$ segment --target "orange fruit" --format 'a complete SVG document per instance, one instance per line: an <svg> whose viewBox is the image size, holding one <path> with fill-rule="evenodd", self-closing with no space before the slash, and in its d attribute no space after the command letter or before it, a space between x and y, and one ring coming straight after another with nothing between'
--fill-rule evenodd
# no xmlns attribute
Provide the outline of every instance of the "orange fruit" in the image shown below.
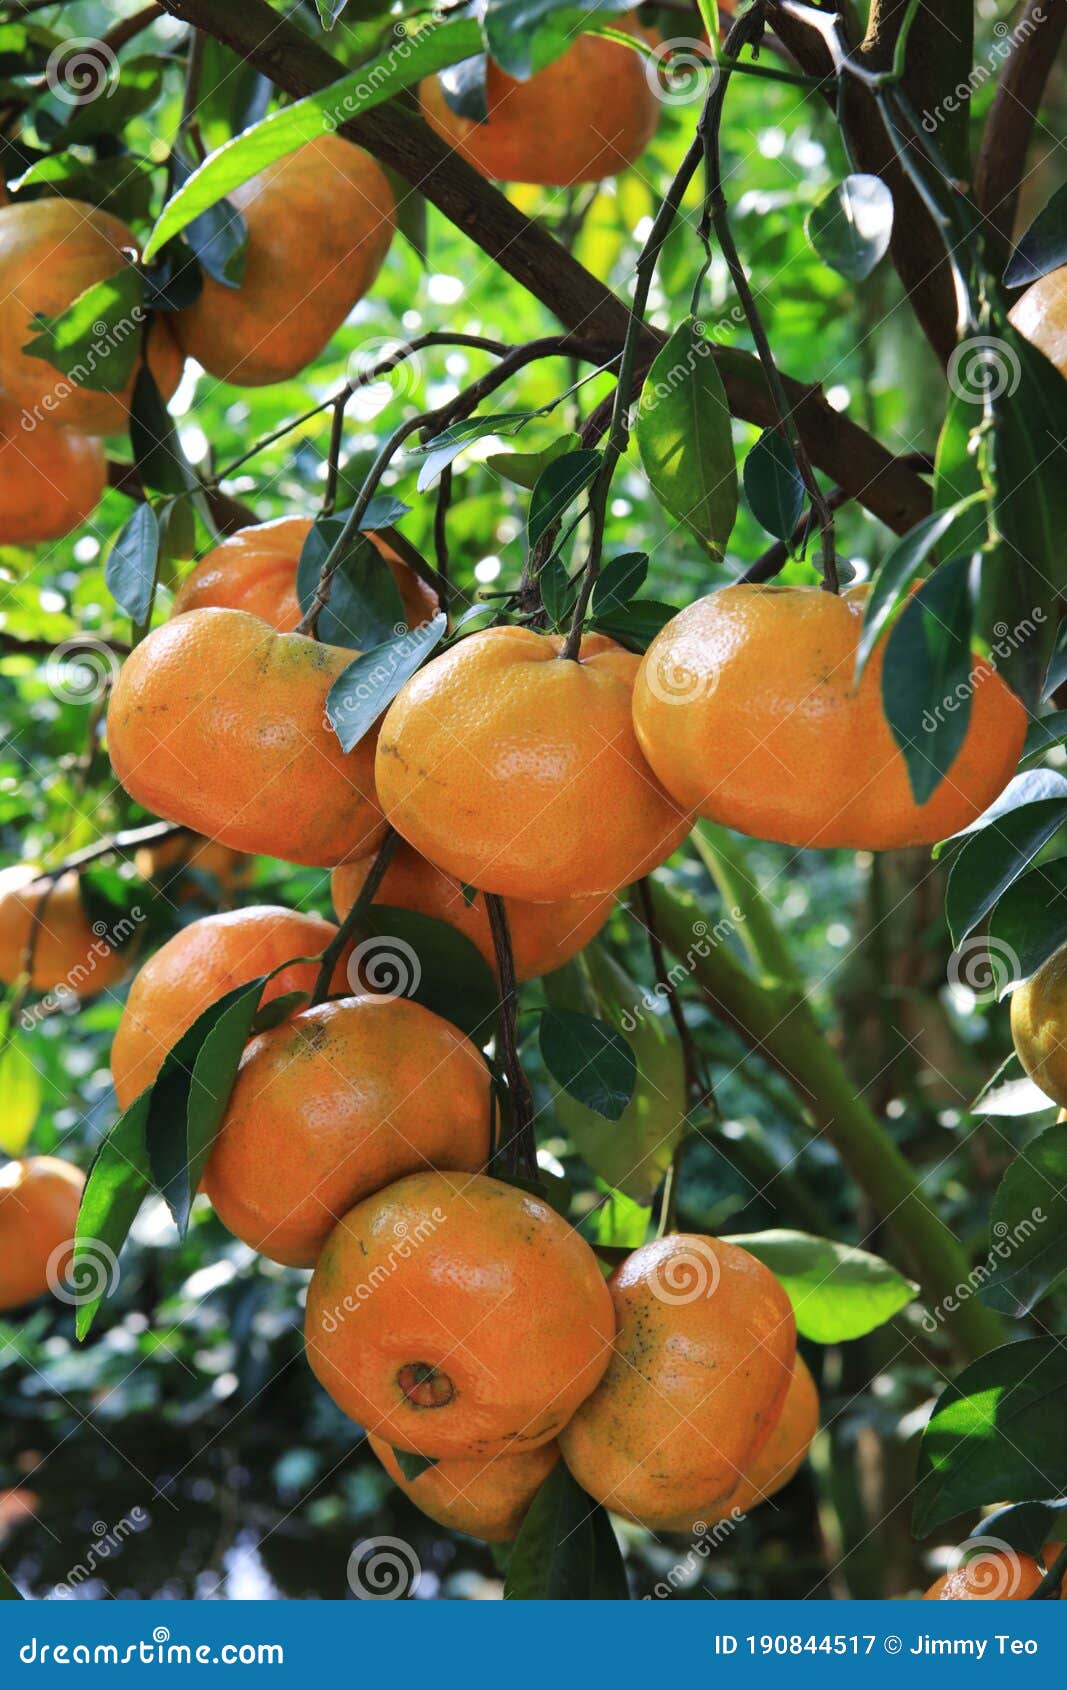
<svg viewBox="0 0 1067 1690"><path fill-rule="evenodd" d="M483 176L516 182L558 186L597 181L626 169L643 151L656 131L660 106L646 76L644 61L635 50L590 34L581 34L559 58L524 82L513 79L492 60L488 60L486 86L488 121L480 123L453 113L436 76L423 79L419 91L422 114L431 127ZM623 29L636 30L635 20L631 16L618 21Z"/></svg>
<svg viewBox="0 0 1067 1690"><path fill-rule="evenodd" d="M386 832L373 787L374 736L370 733L346 756L324 716L330 686L357 654L291 633L281 635L247 612L213 608L189 612L154 629L125 660L113 688L108 715L108 742L114 772L129 794L151 811L238 850L263 853L306 864L329 866L374 849Z"/></svg>
<svg viewBox="0 0 1067 1690"><path fill-rule="evenodd" d="M601 635L583 639L580 661L563 660L561 638L511 626L475 633L426 665L400 691L382 720L375 768L380 801L390 822L423 856L467 884L534 903L597 896L637 879L668 857L689 831L690 820L660 787L638 748L631 721L631 692L640 660Z"/></svg>
<svg viewBox="0 0 1067 1690"><path fill-rule="evenodd" d="M249 1042L204 1174L204 1187L224 1225L263 1256L293 1266L312 1266L333 1226L357 1203L402 1176L438 1164L471 1172L484 1166L490 1151L490 1092L488 1068L477 1049L452 1024L409 999L366 996L345 998L306 1009Z"/></svg>
<svg viewBox="0 0 1067 1690"><path fill-rule="evenodd" d="M1067 1049L1064 1042L1067 1029L1067 946L1052 954L1033 976L1012 993L1010 1003L1010 1025L1015 1050L1027 1075L1054 1102L1067 1108Z"/></svg>
<svg viewBox="0 0 1067 1690"><path fill-rule="evenodd" d="M65 871L53 884L39 878L41 871L30 864L17 864L0 872L0 980L10 984L20 977L26 949L36 922L31 987L38 992L62 988L83 999L112 987L128 970L128 958L109 944L106 924L91 922L81 897L77 873Z"/></svg>
<svg viewBox="0 0 1067 1690"><path fill-rule="evenodd" d="M209 551L182 582L174 599L173 615L210 606L244 610L257 616L279 631L293 632L302 618L296 592L296 572L301 550L313 524L311 518L287 517L240 529ZM432 587L418 576L379 535L371 533L367 536L386 560L399 590L410 628L431 619L438 607L438 598Z"/></svg>
<svg viewBox="0 0 1067 1690"><path fill-rule="evenodd" d="M255 387L295 377L322 352L329 340L374 281L389 249L394 229L394 198L384 173L369 155L334 133L326 133L266 167L226 196L245 218L249 235L243 276L239 288L229 288L205 274L199 298L176 314L176 329L184 352L219 380Z"/></svg>
<svg viewBox="0 0 1067 1690"><path fill-rule="evenodd" d="M58 424L98 436L125 431L136 369L120 392L95 391L45 361L22 352L33 335L34 313L60 316L86 288L121 271L136 243L127 225L98 208L76 200L49 198L0 207L0 388L14 407L32 416L37 423ZM154 316L148 335L148 361L164 399L173 393L181 373L182 358L170 326L163 316ZM143 336L144 317L131 313L121 340ZM95 356L96 370L106 366L109 338L103 335ZM111 348L119 338L111 334Z"/></svg>
<svg viewBox="0 0 1067 1690"><path fill-rule="evenodd" d="M98 505L106 483L106 456L101 440L69 429L61 429L42 424L22 429L19 409L0 399L0 545L30 545L62 538L81 525Z"/></svg>
<svg viewBox="0 0 1067 1690"><path fill-rule="evenodd" d="M720 589L683 610L658 634L645 655L634 690L633 714L638 741L653 770L678 802L701 815L756 837L792 845L879 850L938 841L970 823L995 799L1013 774L1025 738L1026 716L1022 706L991 667L975 658L972 712L965 740L947 775L926 803L915 804L903 756L894 741L880 701L884 642L870 658L857 689L853 677L867 586L849 588L839 596L811 587L739 584Z"/></svg>
<svg viewBox="0 0 1067 1690"><path fill-rule="evenodd" d="M155 1078L166 1054L206 1008L229 992L293 959L315 957L335 937L337 928L322 918L277 906L259 906L207 916L184 927L148 959L133 980L112 1045L110 1065L119 1106L125 1109ZM294 991L312 992L318 972L318 962L294 960L263 988L263 1004ZM346 958L340 959L330 989L341 993L347 989Z"/></svg>
<svg viewBox="0 0 1067 1690"><path fill-rule="evenodd" d="M487 1542L506 1543L516 1538L532 1499L559 1458L558 1444L554 1441L514 1455L501 1455L488 1459L453 1459L436 1462L413 1479L406 1479L391 1445L370 1433L368 1442L390 1477L427 1517L443 1526Z"/></svg>
<svg viewBox="0 0 1067 1690"><path fill-rule="evenodd" d="M612 1359L602 1381L559 1436L566 1465L586 1491L613 1511L646 1526L663 1529L679 1518L700 1516L736 1491L768 1440L785 1401L795 1362L795 1324L788 1296L768 1269L742 1248L716 1239L683 1234L665 1237L641 1247L620 1264L609 1282L619 1328Z"/></svg>
<svg viewBox="0 0 1067 1690"><path fill-rule="evenodd" d="M1067 1545L1062 1541L1050 1541L1043 1546L1041 1556L1046 1572L1050 1571ZM1061 1581L1060 1600L1067 1600L1067 1575Z"/></svg>
<svg viewBox="0 0 1067 1690"><path fill-rule="evenodd" d="M591 1249L574 1229L541 1199L496 1179L454 1172L415 1173L361 1202L346 1215L327 1240L308 1288L305 1329L309 1361L320 1382L343 1411L392 1446L439 1458L513 1455L550 1442L597 1383L607 1364L614 1327L610 1297Z"/></svg>
<svg viewBox="0 0 1067 1690"><path fill-rule="evenodd" d="M602 928L615 902L613 892L590 898L537 903L508 898L506 907L517 977L523 982L555 970L583 949ZM470 940L495 972L495 952L484 895L478 892L469 903L460 882L421 856L404 842L400 842L384 875L375 902L408 910L445 922ZM351 910L375 859L370 854L356 862L339 866L331 875L333 906L340 922Z"/></svg>
<svg viewBox="0 0 1067 1690"><path fill-rule="evenodd" d="M253 874L253 861L249 856L194 834L184 833L152 846L141 847L135 852L134 867L141 877L156 883L164 894L186 902L197 897L200 889L186 875L207 876L215 883L226 907L232 901L229 895L248 886Z"/></svg>
<svg viewBox="0 0 1067 1690"><path fill-rule="evenodd" d="M1039 1586L1044 1576L1040 1567L1030 1556L1010 1551L992 1551L978 1554L974 1559L939 1577L924 1594L923 1600L1020 1600L1029 1598Z"/></svg>
<svg viewBox="0 0 1067 1690"><path fill-rule="evenodd" d="M78 1168L55 1156L37 1156L0 1165L0 1310L9 1310L40 1296L52 1283L63 1279L71 1255L61 1248L72 1241L85 1177Z"/></svg>
<svg viewBox="0 0 1067 1690"><path fill-rule="evenodd" d="M1016 302L1009 313L1009 320L1021 335L1043 353L1063 375L1067 378L1067 266L1061 266L1035 281Z"/></svg>
<svg viewBox="0 0 1067 1690"><path fill-rule="evenodd" d="M668 1523L667 1529L691 1533L699 1522L707 1525L744 1515L786 1486L805 1460L818 1427L819 1403L816 1387L806 1363L798 1352L782 1409L767 1440L735 1490L724 1500L707 1509L698 1509Z"/></svg>

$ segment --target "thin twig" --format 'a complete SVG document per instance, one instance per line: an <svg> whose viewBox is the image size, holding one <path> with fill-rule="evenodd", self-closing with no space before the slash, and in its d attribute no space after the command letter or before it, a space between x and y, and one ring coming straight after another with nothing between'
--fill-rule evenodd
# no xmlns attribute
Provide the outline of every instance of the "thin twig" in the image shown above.
<svg viewBox="0 0 1067 1690"><path fill-rule="evenodd" d="M537 1153L532 1092L519 1055L517 1032L518 988L506 909L503 899L496 894L484 893L492 935L501 995L498 1023L502 1056L512 1114L512 1132L506 1144L498 1147L497 1154L503 1169L524 1179L538 1179Z"/></svg>
<svg viewBox="0 0 1067 1690"><path fill-rule="evenodd" d="M349 943L364 927L367 912L373 902L399 842L399 835L390 827L376 855L373 863L354 904L321 954L320 965L309 1002L313 1006L323 1001L328 994L337 963Z"/></svg>

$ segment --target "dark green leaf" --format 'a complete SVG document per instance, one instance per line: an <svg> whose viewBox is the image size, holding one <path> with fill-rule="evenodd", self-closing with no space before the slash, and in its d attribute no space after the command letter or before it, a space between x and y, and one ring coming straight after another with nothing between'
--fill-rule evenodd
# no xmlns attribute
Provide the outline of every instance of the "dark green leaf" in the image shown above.
<svg viewBox="0 0 1067 1690"><path fill-rule="evenodd" d="M1055 191L1051 198L1018 242L1010 258L1004 274L1004 284L1010 288L1024 287L1067 263L1067 183Z"/></svg>
<svg viewBox="0 0 1067 1690"><path fill-rule="evenodd" d="M915 1531L922 1537L960 1514L995 1502L1041 1500L1067 1491L1067 1444L1063 1436L1063 1404L1067 1394L1067 1348L1056 1338L1036 1338L1001 1346L969 1365L941 1395L923 1435L919 1459L920 1486L915 1509Z"/></svg>
<svg viewBox="0 0 1067 1690"><path fill-rule="evenodd" d="M557 554L549 558L541 569L538 578L538 584L544 609L553 627L559 629L566 621L575 603L580 582L570 580L565 564Z"/></svg>
<svg viewBox="0 0 1067 1690"><path fill-rule="evenodd" d="M130 420L130 439L136 465L146 486L171 494L181 494L195 484L195 477L182 452L173 421L163 401L154 377L146 364L142 363L138 369L132 400Z"/></svg>
<svg viewBox="0 0 1067 1690"><path fill-rule="evenodd" d="M400 1469L406 1479L410 1481L417 1479L422 1473L437 1464L437 1458L430 1457L394 1448L393 1453Z"/></svg>
<svg viewBox="0 0 1067 1690"><path fill-rule="evenodd" d="M799 1334L818 1344L833 1344L860 1338L885 1323L912 1301L920 1288L881 1258L841 1242L800 1232L777 1230L731 1237L727 1241L745 1249L769 1267L791 1298Z"/></svg>
<svg viewBox="0 0 1067 1690"><path fill-rule="evenodd" d="M30 188L95 205L126 221L139 220L148 216L153 194L150 165L125 153L121 157L87 160L67 151L39 159L12 185L15 192Z"/></svg>
<svg viewBox="0 0 1067 1690"><path fill-rule="evenodd" d="M248 247L248 229L242 213L226 199L220 199L187 224L185 231L186 243L207 274L228 289L238 289L243 279ZM176 188L180 188L193 174L195 168L177 148L172 154Z"/></svg>
<svg viewBox="0 0 1067 1690"><path fill-rule="evenodd" d="M506 1600L629 1600L625 1568L606 1512L582 1490L561 1459L543 1482L530 1507L509 1558L504 1590Z"/></svg>
<svg viewBox="0 0 1067 1690"><path fill-rule="evenodd" d="M715 558L722 558L735 520L737 507L737 477L729 410L713 347L694 318L685 319L654 360L641 393L635 428L640 457L655 496L671 516L684 523Z"/></svg>
<svg viewBox="0 0 1067 1690"><path fill-rule="evenodd" d="M600 452L592 450L579 450L562 454L549 464L538 478L531 495L528 519L528 545L532 549L546 532L556 523L597 475L603 461Z"/></svg>
<svg viewBox="0 0 1067 1690"><path fill-rule="evenodd" d="M477 1043L485 1043L493 1028L500 995L494 974L470 939L446 923L416 912L374 902L368 911L364 923L368 936L357 948L349 977L361 979L361 990L408 997L453 1023Z"/></svg>
<svg viewBox="0 0 1067 1690"><path fill-rule="evenodd" d="M277 996L262 1004L257 1011L251 1025L251 1033L258 1033L272 1028L280 1024L308 1004L310 993L303 991L295 990Z"/></svg>
<svg viewBox="0 0 1067 1690"><path fill-rule="evenodd" d="M1067 797L1067 778L1053 770L1037 769L1014 776L1002 793L973 823L935 848L935 855L940 855L945 848L989 827L994 823L1022 808L1047 800Z"/></svg>
<svg viewBox="0 0 1067 1690"><path fill-rule="evenodd" d="M789 443L777 429L771 428L762 433L745 458L743 478L746 495L755 519L771 534L789 544L803 508L805 493L804 485Z"/></svg>
<svg viewBox="0 0 1067 1690"><path fill-rule="evenodd" d="M327 716L344 751L351 751L443 637L446 627L446 617L439 613L430 621L365 652L346 668L332 685L327 698Z"/></svg>
<svg viewBox="0 0 1067 1690"><path fill-rule="evenodd" d="M604 565L594 585L592 597L592 611L594 616L607 617L620 610L639 592L647 576L649 564L648 554L641 552L628 552L612 559Z"/></svg>
<svg viewBox="0 0 1067 1690"><path fill-rule="evenodd" d="M1054 748L1063 747L1067 739L1067 710L1059 710L1045 717L1033 721L1029 724L1019 767L1023 770L1041 765L1047 753Z"/></svg>
<svg viewBox="0 0 1067 1690"><path fill-rule="evenodd" d="M118 534L108 556L105 572L107 585L116 602L138 627L145 624L150 614L154 592L159 551L159 523L152 506L146 502L137 506Z"/></svg>
<svg viewBox="0 0 1067 1690"><path fill-rule="evenodd" d="M979 1293L984 1303L1018 1320L1026 1316L1067 1270L1067 1133L1059 1122L1044 1130L1009 1166L995 1196L992 1209L988 1271Z"/></svg>
<svg viewBox="0 0 1067 1690"><path fill-rule="evenodd" d="M1048 699L1067 682L1067 619L1062 619L1059 624L1053 651L1051 655L1042 691L1042 699Z"/></svg>
<svg viewBox="0 0 1067 1690"><path fill-rule="evenodd" d="M95 65L90 61L79 81L63 92L46 97L46 105L59 119L61 140L64 147L103 136L120 135L128 120L149 109L160 95L166 62L162 57L151 55L123 58L120 73L111 54L110 61L103 55ZM75 53L72 68L80 49L85 47L84 38L75 38L67 44ZM70 92L86 95L92 87L96 97L70 100ZM64 62L61 56L53 70L52 81Z"/></svg>
<svg viewBox="0 0 1067 1690"><path fill-rule="evenodd" d="M39 316L36 321L37 331L21 349L31 357L42 359L66 376L77 387L97 392L118 392L126 386L140 353L145 314L143 281L134 265L128 264L114 274L86 288L63 313L53 318Z"/></svg>
<svg viewBox="0 0 1067 1690"><path fill-rule="evenodd" d="M547 1069L556 1083L587 1108L612 1121L619 1120L633 1097L636 1081L636 1061L631 1047L623 1035L605 1021L589 1015L549 1008L543 1012L540 1024L540 1050Z"/></svg>
<svg viewBox="0 0 1067 1690"><path fill-rule="evenodd" d="M332 579L329 597L318 616L317 638L325 643L365 651L391 640L408 625L399 587L387 562L376 545L361 532L348 541ZM296 584L301 611L305 614L315 597L322 568L346 527L342 517L320 517L314 522L303 545L297 569Z"/></svg>
<svg viewBox="0 0 1067 1690"><path fill-rule="evenodd" d="M982 1540L997 1539L1020 1552L1038 1558L1045 1544L1062 1539L1067 1520L1067 1500L1045 1501L1009 1505L983 1517L980 1526Z"/></svg>
<svg viewBox="0 0 1067 1690"><path fill-rule="evenodd" d="M478 53L438 72L438 78L446 104L456 115L476 123L485 123L488 118L487 74L488 64L487 54Z"/></svg>
<svg viewBox="0 0 1067 1690"><path fill-rule="evenodd" d="M653 600L637 599L605 615L595 614L592 620L593 628L619 641L630 648L643 652L664 626L678 614L676 607Z"/></svg>
<svg viewBox="0 0 1067 1690"><path fill-rule="evenodd" d="M864 608L863 626L857 652L856 677L858 681L874 648L885 632L892 617L907 595L913 581L934 550L941 546L950 557L956 552L955 537L965 522L969 531L972 510L978 501L973 495L971 500L933 512L894 544L875 573Z"/></svg>
<svg viewBox="0 0 1067 1690"><path fill-rule="evenodd" d="M100 1145L89 1170L76 1224L74 1257L68 1278L79 1293L88 1292L78 1304L76 1323L78 1338L86 1337L102 1299L114 1288L117 1257L145 1197L153 1189L145 1137L151 1091L146 1089L124 1111Z"/></svg>
<svg viewBox="0 0 1067 1690"><path fill-rule="evenodd" d="M868 174L853 174L844 179L819 200L809 212L806 221L806 232L815 250L825 263L850 280L862 281L870 274L888 249L893 225L893 195L880 177Z"/></svg>
<svg viewBox="0 0 1067 1690"><path fill-rule="evenodd" d="M970 837L953 861L946 891L946 915L954 945L960 945L968 933L989 913L1003 893L1018 879L1067 818L1067 790L1060 798L1051 798L1018 808Z"/></svg>
<svg viewBox="0 0 1067 1690"><path fill-rule="evenodd" d="M411 507L392 495L377 495L370 500L359 524L361 532L377 531L390 528L410 512Z"/></svg>
<svg viewBox="0 0 1067 1690"><path fill-rule="evenodd" d="M994 961L998 995L1001 999L1018 984L1030 978L1054 952L1067 942L1067 858L1060 858L1032 869L1015 882L999 901L989 922L990 953Z"/></svg>
<svg viewBox="0 0 1067 1690"><path fill-rule="evenodd" d="M907 602L893 628L886 646L882 679L882 703L891 731L904 756L912 792L917 803L926 802L951 767L964 740L970 718L974 685L972 679L970 558L961 557L941 566Z"/></svg>

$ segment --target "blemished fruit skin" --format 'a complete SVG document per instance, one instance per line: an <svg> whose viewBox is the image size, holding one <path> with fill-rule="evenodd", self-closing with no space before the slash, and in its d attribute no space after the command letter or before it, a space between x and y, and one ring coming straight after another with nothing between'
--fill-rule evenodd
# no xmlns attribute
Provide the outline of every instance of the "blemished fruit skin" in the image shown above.
<svg viewBox="0 0 1067 1690"><path fill-rule="evenodd" d="M653 770L678 802L702 816L758 838L791 845L879 850L933 843L968 825L997 797L1014 772L1025 738L1026 711L995 672L976 656L971 716L964 742L950 770L927 801L918 805L912 796L904 757L893 739L881 702L884 641L874 650L857 688L853 678L867 585L835 595L813 587L738 584L720 589L683 610L655 637L643 660L634 690L634 723L639 743Z"/></svg>
<svg viewBox="0 0 1067 1690"><path fill-rule="evenodd" d="M439 1164L472 1173L484 1166L490 1153L490 1074L478 1050L449 1022L411 1000L357 996L309 1008L250 1040L204 1173L204 1188L224 1226L265 1257L292 1266L313 1266L332 1228L355 1204L407 1174Z"/></svg>
<svg viewBox="0 0 1067 1690"><path fill-rule="evenodd" d="M111 1048L112 1079L120 1107L126 1108L155 1078L166 1054L203 1011L227 993L289 962L263 989L261 1004L296 991L312 992L318 973L318 961L295 961L316 956L336 937L337 927L323 919L279 906L262 905L207 916L182 928L145 962L133 981ZM346 955L339 960L331 982L332 992L347 991Z"/></svg>
<svg viewBox="0 0 1067 1690"><path fill-rule="evenodd" d="M1067 377L1067 266L1061 266L1035 281L1016 302L1009 313L1009 320L1021 335L1045 355L1061 374Z"/></svg>
<svg viewBox="0 0 1067 1690"><path fill-rule="evenodd" d="M285 517L237 530L205 554L179 586L171 615L212 606L242 610L256 615L280 632L294 632L302 617L296 591L296 574L301 551L312 526L311 518ZM438 609L438 598L432 587L407 566L378 534L366 535L386 559L399 591L410 628L429 620Z"/></svg>
<svg viewBox="0 0 1067 1690"><path fill-rule="evenodd" d="M405 1478L390 1444L372 1434L368 1438L372 1450L395 1483L428 1518L445 1527L492 1544L513 1542L536 1492L560 1457L556 1441L516 1454L485 1458L441 1460L412 1479Z"/></svg>
<svg viewBox="0 0 1067 1690"><path fill-rule="evenodd" d="M1012 993L1010 1003L1010 1025L1015 1050L1027 1075L1051 1099L1063 1108L1067 1107L1067 946L1052 955L1033 976Z"/></svg>
<svg viewBox="0 0 1067 1690"><path fill-rule="evenodd" d="M177 333L184 352L219 380L254 387L293 378L318 356L375 279L389 249L395 226L395 200L384 173L369 155L336 134L326 133L269 165L228 194L229 202L243 214L249 234L241 285L231 289L205 274L200 296L176 315Z"/></svg>
<svg viewBox="0 0 1067 1690"><path fill-rule="evenodd" d="M129 794L155 814L198 831L231 848L328 868L375 849L386 829L375 795L373 732L345 755L326 719L326 700L331 685L357 654L294 634L280 634L247 612L209 607L174 618L153 630L124 661L113 689L108 712L108 743L114 773Z"/></svg>
<svg viewBox="0 0 1067 1690"><path fill-rule="evenodd" d="M0 1310L10 1310L32 1300L49 1288L49 1261L62 1245L72 1241L85 1177L78 1168L54 1156L37 1156L0 1165ZM62 1280L69 1257L58 1256L52 1270L56 1280Z"/></svg>
<svg viewBox="0 0 1067 1690"><path fill-rule="evenodd" d="M115 985L129 970L129 961L122 951L109 946L106 933L95 930L83 904L76 872L66 871L52 885L39 878L40 870L30 864L16 864L0 872L0 980L9 985L19 978L32 927L37 922L30 985L37 992L63 987L79 998L89 998Z"/></svg>
<svg viewBox="0 0 1067 1690"><path fill-rule="evenodd" d="M15 408L31 414L36 421L75 429L94 436L125 432L136 369L120 392L96 391L61 373L46 360L25 354L22 349L31 338L34 313L57 317L88 287L120 271L137 242L126 224L98 208L74 199L48 198L0 207L0 389ZM148 333L148 361L164 399L172 395L181 374L182 356L168 322L156 315ZM142 324L131 320L128 334L142 337ZM106 356L106 348L101 348L97 361Z"/></svg>
<svg viewBox="0 0 1067 1690"><path fill-rule="evenodd" d="M524 1452L550 1442L597 1383L608 1363L614 1327L611 1299L590 1246L546 1203L516 1187L491 1178L447 1171L410 1175L356 1206L329 1235L308 1289L305 1332L309 1362L319 1381L345 1413L392 1446L438 1458L479 1458Z"/></svg>
<svg viewBox="0 0 1067 1690"><path fill-rule="evenodd" d="M668 1236L641 1247L620 1264L609 1282L618 1330L611 1362L597 1389L581 1406L559 1436L563 1456L573 1475L589 1494L619 1515L654 1529L667 1529L681 1517L700 1517L734 1492L768 1440L784 1403L795 1361L795 1322L788 1297L771 1272L745 1250L716 1239L685 1234Z"/></svg>
<svg viewBox="0 0 1067 1690"><path fill-rule="evenodd" d="M977 1555L973 1560L939 1577L924 1594L922 1600L1026 1600L1036 1591L1044 1576L1036 1561L1026 1554L989 1552Z"/></svg>
<svg viewBox="0 0 1067 1690"><path fill-rule="evenodd" d="M517 979L525 982L562 966L585 947L605 923L615 902L613 893L590 898L537 903L508 898L506 908ZM495 970L495 951L484 895L478 892L468 903L461 883L400 841L379 887L376 903L395 906L445 922L471 940L489 966ZM359 861L336 868L331 876L331 891L337 919L342 921L354 904L375 859L371 854Z"/></svg>
<svg viewBox="0 0 1067 1690"><path fill-rule="evenodd" d="M38 424L29 429L21 428L19 410L0 398L0 545L34 545L61 538L80 526L97 507L106 484L106 454L101 440L67 429Z"/></svg>
<svg viewBox="0 0 1067 1690"><path fill-rule="evenodd" d="M727 1519L738 1519L785 1487L804 1462L818 1428L819 1404L817 1390L807 1365L798 1352L782 1410L767 1440L737 1487L727 1498L705 1510L698 1509L668 1523L666 1529L690 1533L701 1523L706 1526Z"/></svg>
<svg viewBox="0 0 1067 1690"><path fill-rule="evenodd" d="M602 895L638 879L667 858L689 831L690 818L665 794L639 750L631 722L631 691L640 660L605 637L592 634L582 641L580 662L561 659L562 639L523 628L501 627L474 634L425 666L398 693L381 724L375 768L379 798L388 819L418 852L469 886L533 902Z"/></svg>
<svg viewBox="0 0 1067 1690"><path fill-rule="evenodd" d="M431 127L485 178L558 187L597 181L626 169L644 151L656 129L661 106L646 77L644 61L636 51L600 37L584 33L558 58L525 82L515 80L490 58L486 86L488 120L482 124L452 112L436 75L422 80L419 92L422 114ZM634 29L633 18L620 20L622 28Z"/></svg>

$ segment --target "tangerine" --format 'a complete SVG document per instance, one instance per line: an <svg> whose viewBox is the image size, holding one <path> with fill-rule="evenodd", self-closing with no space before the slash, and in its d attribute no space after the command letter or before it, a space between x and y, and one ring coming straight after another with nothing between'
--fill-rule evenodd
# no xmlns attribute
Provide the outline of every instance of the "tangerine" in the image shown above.
<svg viewBox="0 0 1067 1690"><path fill-rule="evenodd" d="M154 629L126 659L115 682L108 713L109 750L115 774L130 795L158 815L202 833L231 848L327 867L375 848L386 832L373 787L374 736L370 733L346 756L324 716L329 687L358 654L292 633L281 634L245 611L210 608L188 612Z"/></svg>
<svg viewBox="0 0 1067 1690"><path fill-rule="evenodd" d="M1030 1556L1013 1552L992 1551L978 1555L974 1559L939 1577L924 1594L923 1600L1024 1600L1033 1595L1044 1576L1036 1561Z"/></svg>
<svg viewBox="0 0 1067 1690"><path fill-rule="evenodd" d="M106 454L99 438L42 424L27 430L20 428L18 408L0 399L0 545L31 545L61 538L80 526L98 505L107 481Z"/></svg>
<svg viewBox="0 0 1067 1690"><path fill-rule="evenodd" d="M904 757L894 740L882 706L883 641L872 656L857 687L853 681L867 585L850 588L838 596L813 587L739 584L722 588L691 605L668 623L648 648L634 690L634 721L639 743L654 771L679 804L744 833L793 846L846 847L877 850L936 842L969 824L996 798L1013 773L1023 745L1027 718L1023 707L991 667L976 657L971 716L963 744L945 778L926 802L917 804L912 794Z"/></svg>
<svg viewBox="0 0 1067 1690"><path fill-rule="evenodd" d="M34 1299L65 1275L70 1256L84 1179L81 1171L66 1161L51 1155L10 1161L0 1168L0 1310L8 1310Z"/></svg>
<svg viewBox="0 0 1067 1690"><path fill-rule="evenodd" d="M614 1326L610 1297L590 1246L548 1205L526 1191L490 1177L430 1171L408 1176L351 1209L329 1236L309 1285L305 1329L309 1361L321 1384L345 1413L397 1448L439 1458L514 1455L550 1442L597 1383L608 1362Z"/></svg>
<svg viewBox="0 0 1067 1690"><path fill-rule="evenodd" d="M486 1542L507 1543L515 1539L535 1494L560 1457L556 1441L513 1455L499 1455L488 1460L454 1458L436 1462L411 1479L406 1478L390 1444L370 1433L368 1443L391 1478L427 1517L440 1525Z"/></svg>
<svg viewBox="0 0 1067 1690"><path fill-rule="evenodd" d="M217 379L253 387L290 379L314 360L373 283L389 249L395 226L394 198L385 174L368 154L336 134L325 133L269 165L228 194L229 203L242 213L249 231L243 275L236 289L205 275L199 297L176 314L176 330L184 352Z"/></svg>
<svg viewBox="0 0 1067 1690"><path fill-rule="evenodd" d="M640 753L631 724L631 694L640 659L601 635L584 638L579 662L561 659L562 638L508 625L475 633L426 665L399 692L382 721L375 765L380 800L390 822L421 854L463 883L534 903L603 895L639 878L670 855L689 830L690 820L664 791Z"/></svg>
<svg viewBox="0 0 1067 1690"><path fill-rule="evenodd" d="M10 984L20 977L31 936L33 941L33 961L29 984L36 991L49 991L60 986L81 998L93 996L115 985L128 971L128 959L109 943L104 924L91 922L82 899L78 875L73 871L64 872L53 882L32 864L17 864L0 872L0 980Z"/></svg>
<svg viewBox="0 0 1067 1690"><path fill-rule="evenodd" d="M1015 989L1010 1000L1010 1025L1015 1050L1027 1075L1048 1097L1063 1107L1067 1107L1067 1053L1064 1036L1067 1025L1067 949L1066 945L1052 954L1031 978Z"/></svg>
<svg viewBox="0 0 1067 1690"><path fill-rule="evenodd" d="M1067 266L1062 266L1041 277L1030 286L1014 304L1009 314L1009 319L1018 332L1047 357L1063 376L1067 377Z"/></svg>
<svg viewBox="0 0 1067 1690"><path fill-rule="evenodd" d="M488 1070L479 1052L451 1023L408 998L347 997L304 1010L249 1042L204 1174L204 1188L224 1226L265 1257L292 1266L312 1266L334 1226L353 1206L403 1176L439 1163L471 1173L484 1166L490 1151L490 1091Z"/></svg>
<svg viewBox="0 0 1067 1690"><path fill-rule="evenodd" d="M598 1388L584 1401L559 1437L563 1456L574 1477L590 1495L617 1513L651 1528L669 1528L672 1521L704 1513L735 1492L767 1443L784 1402L795 1362L795 1323L789 1299L772 1273L745 1249L708 1237L672 1235L645 1245L626 1258L608 1281L619 1327L611 1362Z"/></svg>

